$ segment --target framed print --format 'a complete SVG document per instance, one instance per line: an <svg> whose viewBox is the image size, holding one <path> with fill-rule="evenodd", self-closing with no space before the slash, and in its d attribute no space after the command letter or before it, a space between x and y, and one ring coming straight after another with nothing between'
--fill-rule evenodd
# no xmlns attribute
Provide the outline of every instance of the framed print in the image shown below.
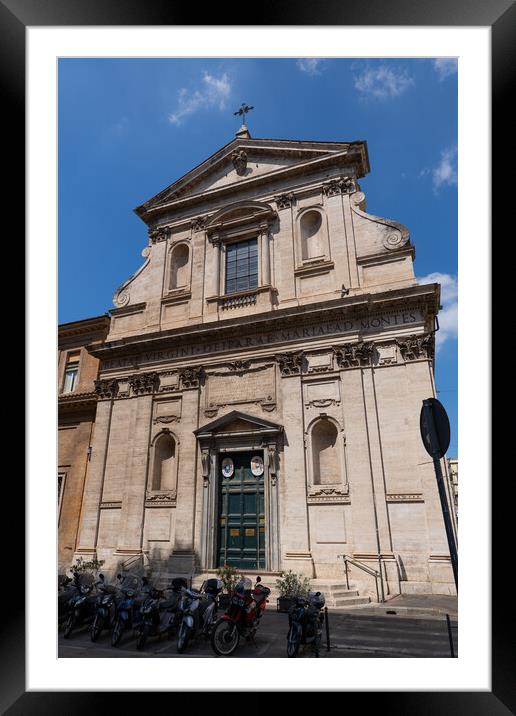
<svg viewBox="0 0 516 716"><path fill-rule="evenodd" d="M27 153L27 211L22 207L23 179L13 166L8 215L27 218L28 390L26 513L26 567L19 556L12 566L18 586L26 580L26 612L18 598L4 643L1 707L8 714L89 712L105 703L106 691L342 691L401 713L505 714L516 708L505 618L491 608L490 579L500 598L507 557L507 522L499 519L490 535L489 341L478 341L478 325L489 334L489 294L476 301L479 286L489 287L489 91L491 82L493 171L501 165L501 141L512 133L507 110L516 20L514 3L500 0L480 7L459 1L418 6L406 1L314 9L289 2L260 10L259 20L238 16L239 25L206 9L202 25L193 24L192 12L159 2L71 3L1 0L2 73L9 141ZM171 660L126 651L112 659L108 642L64 654L56 627L55 577L69 556L111 570L163 556L160 578L199 574L210 577L229 566L220 561L221 478L243 474L239 495L228 494L235 561L273 586L289 570L306 575L307 563L322 565L309 576L329 585L334 577L326 555L345 556L360 518L350 519L355 504L383 488L382 508L370 511L372 545L348 551L351 575L367 566L372 585L396 572L416 593L422 583L396 535L410 541L423 521L430 536L440 532L439 514L425 511L426 482L416 491L401 460L389 487L389 439L403 451L403 420L397 417L370 442L371 480L357 493L353 433L362 413L346 413L357 375L367 365L363 415L380 423L373 397L388 371L417 370L436 355L409 330L412 317L433 334L436 324L417 314L426 298L409 299L405 272L415 253L403 225L370 213L359 180L368 173L370 159L351 103L350 87L375 123L399 123L403 114L370 99L376 92L406 97L419 79L408 63L433 71L436 88L458 68L458 148L443 141L441 154L403 178L408 197L417 181L424 197L458 185L457 212L439 216L439 231L455 236L450 226L458 224L460 278L441 285L441 337L449 331L459 296L459 407L452 421L464 482L460 511L458 655L399 661L400 653L338 653L338 648L316 661L284 659L279 670L258 629L256 651L230 663L213 657L201 681L188 656ZM294 307L307 306L314 286L332 289L332 301L357 302L349 327L339 315L324 323L307 311L299 330L313 331L309 350L298 342ZM208 202L228 193L233 175L250 186L284 174L291 171L293 193L272 182L267 206L250 195L228 211ZM351 236L352 221L382 228L363 231L369 246L347 281L332 278L357 247L331 242L336 220L343 221L341 236ZM321 128L338 109L331 98L338 97L343 137L321 136L303 145L304 114L313 111ZM55 435L63 413L66 437L82 435L81 472L56 447ZM71 271L60 299L71 297L59 325L59 370L54 383L57 278ZM446 557L436 548L424 556L435 584L447 584ZM403 302L399 309L370 308L382 280ZM325 64L357 62L347 88L325 73ZM136 206L134 221L148 229L138 265L134 266L133 225L125 217ZM429 96L406 109L430 127L437 108ZM300 79L324 83L327 103L306 102L315 89L291 89ZM249 325L266 305L283 324L262 326L251 336ZM273 223L288 214L293 239L288 254ZM354 151L353 173L335 175L336 154ZM359 326L358 286L368 286L368 327ZM121 464L129 477L145 464L145 480L119 491ZM327 175L313 199L307 178L319 161ZM97 91L95 111L89 114L80 72ZM231 59L252 68L240 84L227 69ZM285 125L275 121L271 93L295 98L290 104L278 101ZM410 212L384 181L382 201L400 201L395 218ZM392 159L416 142L409 130L387 156ZM152 63L161 81L153 88L137 59ZM200 186L206 200L193 219L191 189ZM263 122L265 137L285 136L249 145L255 123ZM197 325L196 348L190 351L178 336ZM492 196L494 218L509 187L498 185ZM63 515L74 510L74 525L62 543ZM328 622L336 635L342 616L335 601ZM170 167L175 153L188 150L184 171ZM128 348L136 335L148 358L142 361ZM73 314L86 290L99 301ZM304 403L296 422L288 423L294 397ZM231 329L220 341L215 329L221 315ZM392 541L391 557L381 550L382 528ZM153 342L157 327L168 343L164 354ZM204 120L189 134L180 130L190 118ZM396 400L379 400L380 410L396 412ZM398 63L399 74L392 78L382 57ZM330 208L348 202L350 221ZM176 227L165 207L176 202L179 219ZM109 65L114 84L96 81ZM170 107L154 125L145 115ZM98 130L97 155L89 151L90 136ZM281 307L281 292L292 290L291 305ZM478 399L476 414L467 405L473 388ZM178 129L168 147L158 123L162 132ZM190 311L206 312L200 328ZM280 272L288 260L293 265L289 279ZM81 362L86 352L98 359L96 365ZM295 463L285 485L285 460ZM495 511L501 502L497 487L492 494ZM150 271L159 252L161 273ZM207 70L209 58L227 62ZM141 123L139 135L132 135L134 118ZM121 110L113 112L115 85ZM198 398L209 385L210 402ZM186 500L190 471L194 487ZM234 457L217 462L224 450ZM99 131L100 115L110 119ZM130 65L131 84L123 85Z"/></svg>

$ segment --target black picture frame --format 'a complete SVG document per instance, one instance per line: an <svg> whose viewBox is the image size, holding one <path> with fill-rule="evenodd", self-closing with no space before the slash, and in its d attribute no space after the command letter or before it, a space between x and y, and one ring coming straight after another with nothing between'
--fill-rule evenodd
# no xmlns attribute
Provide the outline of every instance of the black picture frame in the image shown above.
<svg viewBox="0 0 516 716"><path fill-rule="evenodd" d="M228 25L255 25L432 26L490 26L492 34L492 176L500 176L507 159L506 139L514 133L512 113L508 111L511 89L515 87L514 66L516 39L516 4L511 0L426 0L364 0L360 2L330 1L323 4L284 0L280 3L263 2L257 13L246 15L241 3L205 4L202 10L203 26ZM15 163L10 168L6 199L19 237L23 228L25 175L25 31L28 26L135 25L198 25L199 7L161 0L0 0L0 78L4 101L4 135L17 150ZM367 698L367 705L384 713L411 714L458 714L499 716L516 712L516 675L514 642L509 622L514 623L513 613L500 609L492 613L492 692L391 692L345 693L345 705L349 709L351 700ZM9 584L16 584L17 597L9 607L9 618L2 619L0 695L0 709L9 715L102 713L120 706L120 693L25 692L25 612L20 597L24 580L24 566L15 560L8 564ZM510 559L506 546L513 543L507 520L493 520L492 583L494 604L507 593ZM513 182L499 183L492 197L492 215L494 222L511 203ZM18 486L15 500L9 506L10 514L18 508L17 555L22 554L20 525L24 520L24 503ZM499 514L507 497L507 485L493 489L493 514ZM493 456L506 454L508 444L499 437L492 450ZM141 694L131 694L133 707L138 708ZM480 565L485 575L489 578L487 566ZM493 315L493 333L498 324Z"/></svg>

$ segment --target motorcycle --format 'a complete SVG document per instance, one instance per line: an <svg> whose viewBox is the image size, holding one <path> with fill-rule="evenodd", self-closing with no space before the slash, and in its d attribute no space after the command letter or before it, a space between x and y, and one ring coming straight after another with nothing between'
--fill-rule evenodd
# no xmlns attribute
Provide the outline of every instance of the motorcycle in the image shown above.
<svg viewBox="0 0 516 716"><path fill-rule="evenodd" d="M253 590L250 578L242 578L235 588L231 595L230 604L226 612L215 624L211 633L211 641L212 647L216 654L223 656L228 656L234 653L240 641L240 637L244 637L248 641L253 641L262 616L265 610L268 601L267 597L270 593L270 589L260 584L262 578L258 577Z"/></svg>
<svg viewBox="0 0 516 716"><path fill-rule="evenodd" d="M181 623L178 634L177 649L178 653L183 653L191 640L199 633L208 639L217 613L217 598L223 587L222 581L217 579L209 579L204 582L199 591L191 589L183 589L179 610L181 617Z"/></svg>
<svg viewBox="0 0 516 716"><path fill-rule="evenodd" d="M90 635L91 641L95 642L100 635L103 629L110 627L114 620L116 611L116 601L117 587L114 585L105 584L105 578L103 574L99 574L99 578L98 589L99 593L95 601L95 614L90 629ZM118 575L119 582L122 575Z"/></svg>
<svg viewBox="0 0 516 716"><path fill-rule="evenodd" d="M324 621L324 617L322 612L325 602L324 595L320 592L310 592L307 597L297 597L294 604L289 610L288 614L289 618L289 631L287 637L287 657L296 657L298 653L300 645L310 646L316 657L319 657L319 653L322 636L322 626Z"/></svg>
<svg viewBox="0 0 516 716"><path fill-rule="evenodd" d="M140 623L143 618L140 611L141 601L140 596L140 592L148 592L148 581L144 576L141 580L137 577L133 575L127 575L123 576L119 574L117 577L120 582L119 591L121 596L116 603L116 610L113 622L113 627L111 637L111 645L115 647L118 645L125 630L134 629Z"/></svg>
<svg viewBox="0 0 516 716"><path fill-rule="evenodd" d="M79 574L73 573L73 577L67 576L62 576L58 583L58 624L62 624L68 618L70 610L69 604L71 599L78 594L78 592L80 585L77 580Z"/></svg>
<svg viewBox="0 0 516 716"><path fill-rule="evenodd" d="M140 610L142 618L136 627L137 635L136 648L142 650L149 636L160 636L166 633L170 639L177 627L179 617L178 614L181 591L187 587L186 579L176 577L168 588L161 590L151 586L147 597L141 605ZM172 593L169 598L165 598L164 591L171 591Z"/></svg>
<svg viewBox="0 0 516 716"><path fill-rule="evenodd" d="M94 613L94 597L92 593L96 585L92 573L75 573L74 578L76 585L76 594L69 600L69 611L64 628L63 634L64 638L69 638L75 627L88 623L93 619Z"/></svg>

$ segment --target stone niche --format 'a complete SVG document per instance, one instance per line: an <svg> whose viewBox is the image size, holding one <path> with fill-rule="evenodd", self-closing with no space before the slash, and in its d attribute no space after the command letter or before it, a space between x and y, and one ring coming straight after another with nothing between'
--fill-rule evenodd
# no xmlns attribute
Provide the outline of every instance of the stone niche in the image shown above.
<svg viewBox="0 0 516 716"><path fill-rule="evenodd" d="M276 385L274 365L266 365L253 368L240 366L233 369L207 373L205 396L205 414L211 417L215 415L222 406L251 403L260 404L264 410L270 411L276 408Z"/></svg>

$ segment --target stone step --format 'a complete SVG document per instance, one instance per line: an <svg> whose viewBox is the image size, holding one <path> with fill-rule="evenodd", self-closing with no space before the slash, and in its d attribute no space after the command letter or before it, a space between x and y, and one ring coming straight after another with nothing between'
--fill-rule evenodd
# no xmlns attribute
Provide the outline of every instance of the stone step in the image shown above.
<svg viewBox="0 0 516 716"><path fill-rule="evenodd" d="M355 589L344 589L338 588L340 589L335 589L330 591L332 598L349 597L354 597L359 596L359 591Z"/></svg>
<svg viewBox="0 0 516 716"><path fill-rule="evenodd" d="M332 600L334 603L326 605L328 606L332 606L337 608L351 606L364 605L370 603L370 598L365 596L362 597L358 596L353 597L337 597Z"/></svg>

